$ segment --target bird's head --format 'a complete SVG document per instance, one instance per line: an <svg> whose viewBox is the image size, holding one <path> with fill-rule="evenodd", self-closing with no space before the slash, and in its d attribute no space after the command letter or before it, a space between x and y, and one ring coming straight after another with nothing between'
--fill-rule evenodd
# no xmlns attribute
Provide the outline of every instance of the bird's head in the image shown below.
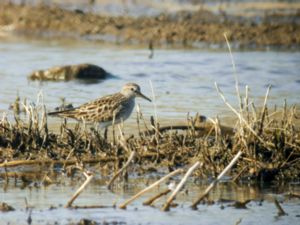
<svg viewBox="0 0 300 225"><path fill-rule="evenodd" d="M140 86L134 83L129 83L125 85L124 85L121 91L122 94L126 96L133 97L140 97L145 99L151 102L151 99L141 93Z"/></svg>

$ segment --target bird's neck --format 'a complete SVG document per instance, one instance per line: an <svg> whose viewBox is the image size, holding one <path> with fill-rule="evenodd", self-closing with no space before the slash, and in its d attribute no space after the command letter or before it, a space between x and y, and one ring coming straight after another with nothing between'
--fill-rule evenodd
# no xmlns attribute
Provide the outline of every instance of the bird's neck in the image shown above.
<svg viewBox="0 0 300 225"><path fill-rule="evenodd" d="M124 97L134 101L135 97L133 94L129 93L121 93Z"/></svg>

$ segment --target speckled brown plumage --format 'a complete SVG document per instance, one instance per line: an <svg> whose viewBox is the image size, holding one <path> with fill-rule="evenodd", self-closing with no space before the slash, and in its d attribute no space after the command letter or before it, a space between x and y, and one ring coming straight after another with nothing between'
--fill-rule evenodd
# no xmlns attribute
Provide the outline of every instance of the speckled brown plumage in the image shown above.
<svg viewBox="0 0 300 225"><path fill-rule="evenodd" d="M137 84L129 83L122 88L121 92L110 95L108 95L90 102L73 109L55 112L48 113L48 115L57 116L76 119L81 121L90 122L98 122L102 127L106 127L112 124L113 119L115 119L115 123L119 123L127 119L130 115L134 107L135 103L135 97L139 96L151 101L150 99L145 96L140 92L140 88Z"/></svg>

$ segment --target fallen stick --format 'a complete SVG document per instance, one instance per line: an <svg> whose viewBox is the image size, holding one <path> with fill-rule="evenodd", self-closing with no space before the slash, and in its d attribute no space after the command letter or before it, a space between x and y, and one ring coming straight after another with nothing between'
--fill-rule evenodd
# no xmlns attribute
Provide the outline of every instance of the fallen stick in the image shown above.
<svg viewBox="0 0 300 225"><path fill-rule="evenodd" d="M29 165L46 165L53 164L54 166L61 165L73 165L78 163L78 160L52 160L39 159L35 160L17 160L1 163L0 164L0 168L7 167L13 167ZM117 160L117 158L115 157L101 157L97 158L83 159L81 162L84 164L95 164L100 162L101 163L113 162ZM153 157L157 155L156 153L144 153L140 156L143 160L144 158L148 159L149 157ZM125 158L122 156L118 156L119 160ZM162 153L160 153L160 155L165 155Z"/></svg>
<svg viewBox="0 0 300 225"><path fill-rule="evenodd" d="M147 200L143 202L143 205L152 205L152 203L161 197L168 194L170 191L171 193L171 189L165 189L165 190L152 197Z"/></svg>
<svg viewBox="0 0 300 225"><path fill-rule="evenodd" d="M80 188L79 188L68 202L66 206L64 207L66 208L70 208L72 204L84 189L87 185L92 179L93 178L93 174L89 172L85 172L83 173L86 178L85 182L82 184Z"/></svg>
<svg viewBox="0 0 300 225"><path fill-rule="evenodd" d="M123 167L116 173L108 183L107 186L109 190L111 187L111 186L117 177L128 167L130 163L134 158L135 154L136 154L134 150L133 153L132 151L127 161Z"/></svg>
<svg viewBox="0 0 300 225"><path fill-rule="evenodd" d="M231 168L236 162L243 152L239 151L227 166L219 175L207 188L204 193L200 195L196 201L191 205L191 208L195 210L197 209L197 206L208 194L219 181Z"/></svg>
<svg viewBox="0 0 300 225"><path fill-rule="evenodd" d="M162 208L161 210L164 211L168 211L171 204L174 199L184 184L187 180L187 179L191 174L200 164L199 160L198 162L197 162L190 168L189 169L184 176L171 195L167 200L165 204Z"/></svg>
<svg viewBox="0 0 300 225"><path fill-rule="evenodd" d="M5 167L13 167L26 165L30 165L43 164L41 165L48 164L56 164L54 165L60 164L64 164L69 165L78 163L78 160L13 160L15 161L3 162L5 163L0 163L0 168ZM103 158L87 159L82 160L83 163L89 163L108 162L113 161L116 159L113 157L101 157Z"/></svg>
<svg viewBox="0 0 300 225"><path fill-rule="evenodd" d="M290 192L288 195L289 197L300 198L300 193L296 193Z"/></svg>
<svg viewBox="0 0 300 225"><path fill-rule="evenodd" d="M145 193L149 191L164 181L173 176L179 173L182 173L183 171L183 169L178 169L174 171L173 171L160 179L146 188L142 190L135 195L129 199L127 200L118 207L121 209L126 209L126 206Z"/></svg>
<svg viewBox="0 0 300 225"><path fill-rule="evenodd" d="M167 126L159 127L157 130L161 133L171 130L187 130L191 128L191 126L187 125L171 125ZM155 132L155 130L150 130L152 131L145 131L144 134L147 135L153 135ZM205 131L205 127L195 127L195 130L200 131Z"/></svg>
<svg viewBox="0 0 300 225"><path fill-rule="evenodd" d="M188 130L192 128L192 126L188 125L169 125L167 126L159 127L158 130L160 133L163 133L170 130ZM208 133L211 128L211 126L194 126L195 131L201 132L203 135L207 133ZM229 127L222 126L221 129L221 130L227 134L233 134L233 129ZM141 133L146 136L149 135L153 135L155 132L155 130L150 130L152 131L146 131Z"/></svg>
<svg viewBox="0 0 300 225"><path fill-rule="evenodd" d="M43 174L35 172L27 171L25 172L10 172L0 173L0 178L4 179L13 178L24 178L33 180L42 178L42 176Z"/></svg>
<svg viewBox="0 0 300 225"><path fill-rule="evenodd" d="M278 210L278 216L281 216L288 215L283 209L280 204L276 198L274 198L274 203L275 205Z"/></svg>
<svg viewBox="0 0 300 225"><path fill-rule="evenodd" d="M78 209L87 209L102 208L114 208L114 206L97 205L92 205L88 206L71 206L67 208Z"/></svg>

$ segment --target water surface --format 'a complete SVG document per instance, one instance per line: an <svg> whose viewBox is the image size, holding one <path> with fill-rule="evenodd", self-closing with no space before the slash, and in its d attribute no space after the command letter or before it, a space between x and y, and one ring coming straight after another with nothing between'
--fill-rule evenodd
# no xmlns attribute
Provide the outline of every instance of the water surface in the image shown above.
<svg viewBox="0 0 300 225"><path fill-rule="evenodd" d="M299 199L290 199L283 197L289 191L300 191L299 184L292 184L283 186L273 185L260 185L248 183L235 184L223 182L217 185L210 194L210 199L216 202L212 205L200 204L197 211L191 210L190 206L197 196L204 191L208 184L205 182L200 182L194 179L190 179L183 191L179 193L175 201L179 205L175 208L171 208L170 212L162 212L160 209L166 200L165 196L154 204L155 207L143 206L142 202L168 187L164 184L143 196L128 206L126 210L122 210L117 207L113 209L113 205L119 205L123 202L148 185L160 178L156 175L145 178L138 178L130 177L128 183L119 183L112 192L107 189L105 184L108 180L100 177L96 177L73 204L79 206L86 206L97 205L108 206L108 208L84 209L67 209L63 207L83 181L83 178L78 180L79 177L71 179L61 175L58 179L58 183L46 187L37 182L36 184L32 183L24 188L21 181L15 183L11 180L8 186L1 182L1 200L13 206L16 210L11 212L1 213L1 224L27 224L27 220L29 213L25 208L25 197L29 205L33 207L31 216L33 224L75 224L85 217L100 223L109 222L112 224L184 224L235 224L238 220L242 220L242 224L255 224L259 222L261 224L296 224L299 219ZM278 199L288 215L286 216L278 217L278 212L273 202L274 198ZM231 206L235 200L244 201L250 199L246 209L237 209ZM219 202L220 199L230 200L232 201Z"/></svg>
<svg viewBox="0 0 300 225"><path fill-rule="evenodd" d="M235 83L230 58L227 52L215 50L165 49L155 50L153 59L148 59L149 51L142 48L129 48L82 41L50 40L38 40L2 37L0 44L0 111L12 115L8 108L18 94L30 102L36 102L40 92L43 96L43 100L49 111L60 105L60 98L64 97L75 106L85 103L98 97L118 91L127 82L139 83L145 95L152 96L150 84L151 79L154 89L156 109L159 120L174 124L185 120L188 111L193 115L197 112L210 117L232 115L216 92L214 82L218 83L232 105L237 106L237 99L234 87ZM259 187L248 184L230 185L221 186L213 191L211 197L216 200L222 197L239 200L253 199L246 210L238 210L228 206L222 211L220 203L211 206L201 205L197 211L192 211L189 206L195 197L207 187L193 181L187 185L188 195L183 193L176 199L180 206L166 213L160 211L161 201L156 208L141 206L145 197L129 206L126 211L112 208L69 210L63 207L78 187L80 182L70 185L70 180L61 176L66 182L38 188L21 187L19 183L5 187L4 180L0 181L1 199L16 208L15 212L1 213L1 224L27 224L28 213L25 209L25 197L34 208L32 212L33 224L65 224L78 222L81 218L88 218L102 223L105 221L132 224L234 224L241 218L243 224L256 224L258 221L263 224L296 224L299 220L299 201L293 200L284 201L283 206L289 216L278 217L273 201L274 196L283 199L283 194L291 190L291 185ZM282 105L286 98L289 104L299 104L300 84L300 52L250 51L233 52L240 83L240 90L244 97L244 85L250 86L250 94L258 105L262 104L268 84L273 86L268 104ZM60 82L31 82L26 77L33 71L59 65L82 63L88 62L101 66L114 76L102 82L88 84L80 81ZM107 191L104 181L100 178L89 186L75 204L81 205L97 204L113 206L114 202L118 204L146 186L145 181L130 177L129 183L114 192ZM147 120L155 112L153 104L137 99ZM135 117L134 113L126 124L134 124ZM49 122L58 124L62 120L53 118ZM295 184L292 190L299 191L299 184ZM260 199L266 199L261 206ZM53 205L56 209L48 210Z"/></svg>
<svg viewBox="0 0 300 225"><path fill-rule="evenodd" d="M193 50L179 49L175 50L167 49L154 50L154 58L149 59L149 50L140 48L128 48L121 46L106 45L82 41L50 40L32 40L17 38L1 38L0 47L0 112L6 112L10 114L8 107L15 99L18 94L30 102L36 102L38 94L42 93L44 102L50 112L61 103L60 99L64 97L75 106L79 105L104 95L116 92L127 82L135 82L140 85L144 94L152 98L151 81L153 85L155 98L156 110L159 120L177 122L184 121L188 112L193 116L198 112L209 117L222 116L234 116L221 100L214 86L214 82L218 83L230 103L236 107L238 102L235 90L235 82L230 58L227 52L215 50ZM249 85L251 95L257 107L261 106L268 85L272 85L268 106L278 105L282 106L285 99L291 104L298 104L300 91L300 52L255 51L233 52L240 84L240 93L245 97L245 85ZM56 66L77 63L92 63L102 67L115 77L102 82L89 84L77 81L63 82L31 82L26 78L32 71ZM146 118L155 113L154 105L141 99L137 99ZM134 114L128 121L134 122L136 117ZM51 122L61 122L55 119Z"/></svg>

